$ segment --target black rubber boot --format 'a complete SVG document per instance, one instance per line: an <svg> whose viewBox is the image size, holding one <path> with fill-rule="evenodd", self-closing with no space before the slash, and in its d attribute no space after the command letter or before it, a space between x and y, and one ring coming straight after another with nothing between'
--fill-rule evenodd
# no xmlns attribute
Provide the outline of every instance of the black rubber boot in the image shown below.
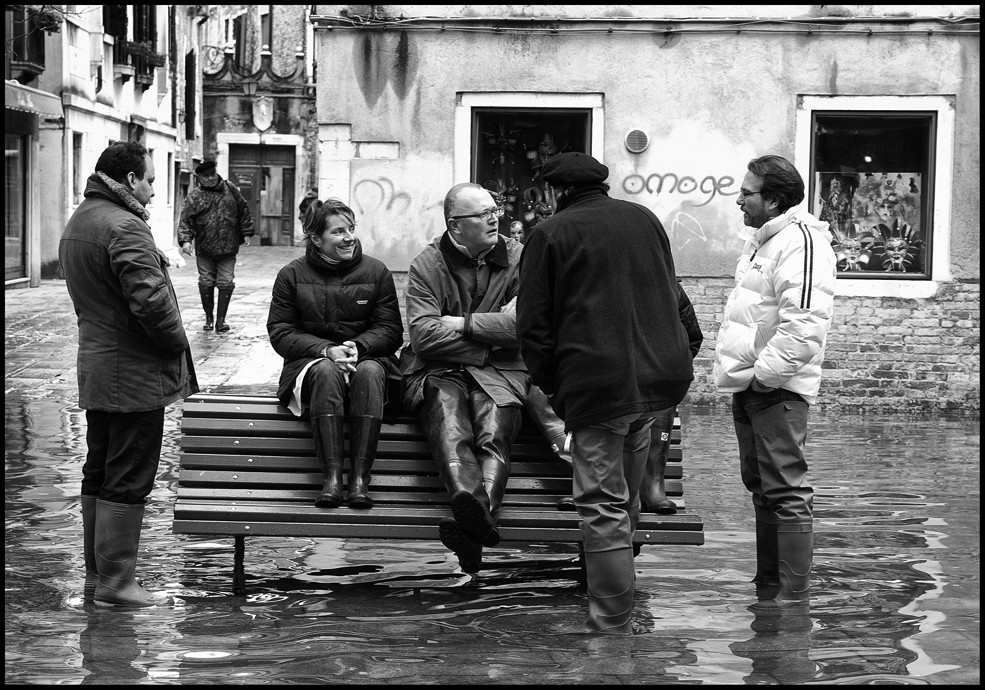
<svg viewBox="0 0 985 690"><path fill-rule="evenodd" d="M83 525L84 557L85 571L84 602L93 602L98 580L98 571L95 553L95 518L98 495L81 495L81 510Z"/></svg>
<svg viewBox="0 0 985 690"><path fill-rule="evenodd" d="M225 320L234 287L218 287L218 300L215 327L215 332L225 332L231 330Z"/></svg>
<svg viewBox="0 0 985 690"><path fill-rule="evenodd" d="M588 591L589 613L588 628L605 633L632 634L631 619L635 596L635 573L633 559L633 550L628 547L600 552L585 552L584 557Z"/></svg>
<svg viewBox="0 0 985 690"><path fill-rule="evenodd" d="M368 492L368 488L371 480L371 469L374 461L381 428L381 419L365 416L352 416L351 421L351 466L349 471L348 494L348 507L352 509L369 509L373 507L373 501Z"/></svg>
<svg viewBox="0 0 985 690"><path fill-rule="evenodd" d="M322 492L316 500L315 505L322 508L336 508L342 505L343 500L342 487L342 480L344 456L344 418L340 415L322 415L311 418L316 454L323 473L323 483Z"/></svg>
<svg viewBox="0 0 985 690"><path fill-rule="evenodd" d="M781 523L777 526L778 566L780 586L776 600L779 604L802 602L809 600L810 578L813 550L813 523Z"/></svg>
<svg viewBox="0 0 985 690"><path fill-rule="evenodd" d="M206 318L203 330L208 331L212 331L214 326L213 317L213 313L215 305L215 293L214 286L207 287L199 284L201 299Z"/></svg>
<svg viewBox="0 0 985 690"><path fill-rule="evenodd" d="M665 474L670 444L670 433L665 429L652 428L652 438L647 459L646 468L640 490L640 498L643 511L661 514L675 514L677 510L677 505L666 496Z"/></svg>
<svg viewBox="0 0 985 690"><path fill-rule="evenodd" d="M171 603L170 597L162 593L152 593L145 590L135 578L135 567L145 506L141 504L121 504L97 499L95 514L95 556L98 573L94 602L97 606L113 606L146 607Z"/></svg>
<svg viewBox="0 0 985 690"><path fill-rule="evenodd" d="M775 599L780 587L778 557L777 527L776 520L767 509L759 506L754 506L756 511L756 538L757 572L752 581L756 585L757 600L766 601Z"/></svg>

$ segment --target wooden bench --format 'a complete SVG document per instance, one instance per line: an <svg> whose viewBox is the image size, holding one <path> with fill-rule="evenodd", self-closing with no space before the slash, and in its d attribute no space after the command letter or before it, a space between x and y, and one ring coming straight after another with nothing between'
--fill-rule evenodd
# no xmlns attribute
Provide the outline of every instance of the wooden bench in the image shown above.
<svg viewBox="0 0 985 690"><path fill-rule="evenodd" d="M449 497L437 473L418 419L407 416L383 425L372 476L371 493L376 505L367 511L316 508L313 503L323 483L308 420L295 417L274 398L215 394L198 394L185 399L181 424L181 456L173 525L174 534L203 535L230 535L235 537L233 587L235 595L245 594L244 554L246 537L315 537L438 540L438 519L451 515ZM557 510L557 501L571 492L570 470L550 450L531 420L527 420L513 448L511 476L498 520L502 541L540 544L555 542L581 543L577 512ZM634 540L641 544L702 545L704 540L702 519L684 509L679 420L675 420L671 454L666 473L666 493L681 507L676 515L642 514Z"/></svg>

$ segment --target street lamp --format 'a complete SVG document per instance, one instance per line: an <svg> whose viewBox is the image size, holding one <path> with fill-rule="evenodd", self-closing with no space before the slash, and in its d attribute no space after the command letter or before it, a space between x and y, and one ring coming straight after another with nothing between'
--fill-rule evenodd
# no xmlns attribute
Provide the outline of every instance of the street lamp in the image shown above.
<svg viewBox="0 0 985 690"><path fill-rule="evenodd" d="M259 82L253 79L244 79L241 83L245 95L251 98L255 96L258 90Z"/></svg>

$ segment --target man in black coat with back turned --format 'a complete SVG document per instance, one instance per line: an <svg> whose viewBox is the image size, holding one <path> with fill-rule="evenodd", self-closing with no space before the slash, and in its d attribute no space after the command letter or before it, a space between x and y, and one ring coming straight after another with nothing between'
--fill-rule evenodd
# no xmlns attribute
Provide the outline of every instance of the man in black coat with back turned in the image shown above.
<svg viewBox="0 0 985 690"><path fill-rule="evenodd" d="M644 206L608 197L608 168L587 154L571 152L552 157L543 167L542 177L556 189L558 201L555 215L544 221L528 239L521 260L517 323L522 355L534 385L541 387L573 436L573 496L582 521L582 535L589 594L589 627L598 631L628 633L635 592L632 539L640 510L640 487L647 460L653 416L680 403L694 379L688 337L680 318L676 273L668 238L659 220Z"/></svg>

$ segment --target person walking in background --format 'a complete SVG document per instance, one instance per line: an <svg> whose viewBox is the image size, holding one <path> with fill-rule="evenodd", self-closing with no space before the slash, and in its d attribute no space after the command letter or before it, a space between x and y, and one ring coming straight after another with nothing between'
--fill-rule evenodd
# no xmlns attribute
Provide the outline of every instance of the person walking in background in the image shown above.
<svg viewBox="0 0 985 690"><path fill-rule="evenodd" d="M401 357L405 381L404 408L420 415L431 453L450 497L453 517L439 521L439 539L456 554L464 572L473 573L481 569L482 546L495 546L500 538L496 521L510 473L511 447L521 427L523 402L529 386L529 378L519 352L513 312L502 309L518 294L518 267L522 244L498 233L498 218L503 214L490 193L479 184L463 183L450 188L443 203L447 230L426 247L411 263L406 294L410 342Z"/></svg>
<svg viewBox="0 0 985 690"><path fill-rule="evenodd" d="M348 479L348 508L369 509L374 505L368 491L379 438L389 376L400 376L395 354L402 343L403 330L393 275L381 261L364 254L357 236L354 212L339 199L315 200L308 205L304 220L306 253L280 269L274 283L266 325L272 346L284 359L277 396L296 415L307 414L311 421L317 456L323 471L323 488L314 505L324 508L337 508L343 503L342 480L344 456L343 429L346 411L350 421L350 469Z"/></svg>
<svg viewBox="0 0 985 690"><path fill-rule="evenodd" d="M193 241L199 278L199 288L206 319L203 330L221 333L231 330L225 319L234 288L236 256L242 243L249 246L255 233L254 222L245 199L234 184L218 175L215 161L207 160L194 168L199 184L186 198L180 216L178 232L178 241L182 252L191 257ZM214 300L218 287L218 305ZM213 309L216 317L213 323Z"/></svg>
<svg viewBox="0 0 985 690"><path fill-rule="evenodd" d="M146 206L154 196L155 168L148 150L141 144L131 141L111 144L101 154L84 190L84 199L69 220L59 243L59 260L78 320L78 367L79 407L86 411L88 451L82 471L81 497L86 575L84 599L102 606L150 606L168 602L167 596L146 591L134 575L146 498L154 486L161 454L165 407L198 391L192 358L164 254L158 249L148 224Z"/></svg>
<svg viewBox="0 0 985 690"><path fill-rule="evenodd" d="M541 388L572 435L573 497L582 522L582 541L588 585L590 630L629 634L635 594L632 538L640 513L639 491L647 459L653 416L676 406L683 399L693 378L687 333L679 318L679 293L669 240L659 220L643 205L608 198L608 168L586 153L566 152L548 159L541 173L557 194L557 211L528 236L522 257L517 313L517 331L532 384Z"/></svg>
<svg viewBox="0 0 985 690"><path fill-rule="evenodd" d="M739 450L741 480L751 494L756 518L757 570L754 580L760 607L808 599L813 549L813 490L807 480L808 468L805 453L809 405L816 401L820 384L826 337L831 323L837 267L827 223L802 210L790 211L804 199L806 185L791 162L773 154L750 160L737 199L748 234L735 276L736 284L727 301L716 345L713 378L719 390L732 394L732 411Z"/></svg>

